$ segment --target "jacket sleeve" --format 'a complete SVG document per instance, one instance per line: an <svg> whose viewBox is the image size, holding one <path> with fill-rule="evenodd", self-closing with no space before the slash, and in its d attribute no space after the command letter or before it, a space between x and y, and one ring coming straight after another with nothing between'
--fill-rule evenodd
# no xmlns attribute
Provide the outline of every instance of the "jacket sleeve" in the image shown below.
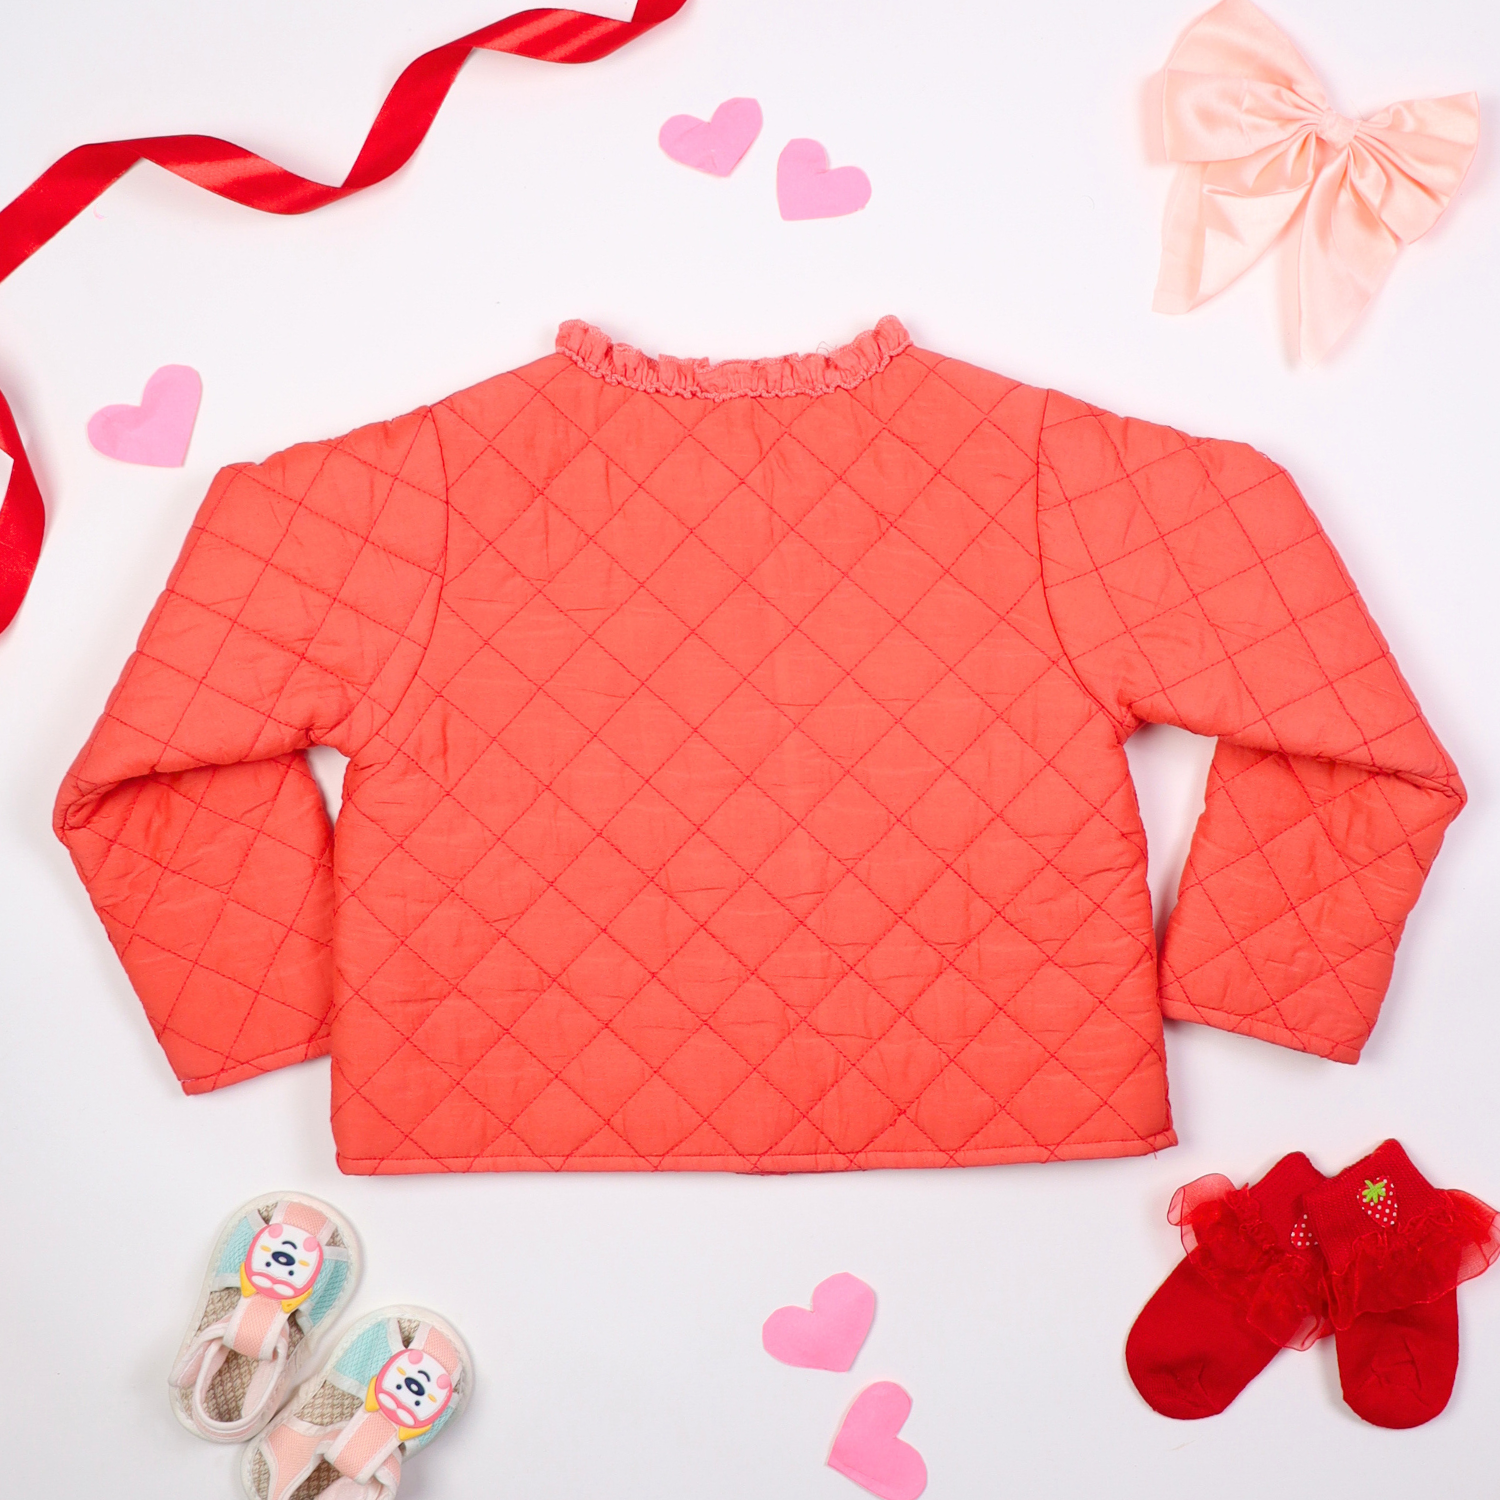
<svg viewBox="0 0 1500 1500"><path fill-rule="evenodd" d="M176 1073L189 1093L205 1091L326 1051L332 995L332 829L302 752L311 744L329 744L353 757L383 723L414 676L435 616L447 521L441 459L430 414L424 411L326 443L297 446L259 465L226 468L215 478L164 591L96 727L61 787L53 819Z"/></svg>
<svg viewBox="0 0 1500 1500"><path fill-rule="evenodd" d="M1192 439L1169 429L1118 418L1053 394L1049 398L1039 449L1039 529L1045 586L1061 644L1082 682L1127 737L1141 722L1165 722L1217 739L1205 800L1159 958L1163 1012L1348 1062L1356 1061L1384 997L1403 924L1465 793L1455 768L1431 731L1328 540L1284 471L1244 444Z"/></svg>

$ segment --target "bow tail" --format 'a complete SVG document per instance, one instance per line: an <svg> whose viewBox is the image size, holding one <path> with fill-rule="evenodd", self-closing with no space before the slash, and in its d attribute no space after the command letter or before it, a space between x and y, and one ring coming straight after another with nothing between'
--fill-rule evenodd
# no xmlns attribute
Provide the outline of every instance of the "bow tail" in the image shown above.
<svg viewBox="0 0 1500 1500"><path fill-rule="evenodd" d="M1349 331L1387 276L1403 242L1347 180L1352 166L1348 156L1337 168L1323 171L1312 186L1302 229L1298 273L1300 341L1302 358L1313 363L1325 357Z"/></svg>
<svg viewBox="0 0 1500 1500"><path fill-rule="evenodd" d="M1307 196L1311 175L1300 162L1287 163L1285 148L1277 147L1271 164L1247 158L1236 161L1187 163L1180 166L1169 195L1164 223L1161 266L1153 307L1163 313L1185 313L1220 292L1252 265L1285 229Z"/></svg>

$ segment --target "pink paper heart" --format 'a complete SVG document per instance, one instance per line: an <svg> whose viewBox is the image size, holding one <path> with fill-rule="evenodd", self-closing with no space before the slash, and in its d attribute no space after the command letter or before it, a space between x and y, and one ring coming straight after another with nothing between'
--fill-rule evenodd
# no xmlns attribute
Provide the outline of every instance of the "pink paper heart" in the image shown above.
<svg viewBox="0 0 1500 1500"><path fill-rule="evenodd" d="M817 141L810 139L793 139L783 150L777 163L777 195L781 216L787 221L847 215L863 208L871 197L871 184L866 174L858 167L848 166L830 169L826 149Z"/></svg>
<svg viewBox="0 0 1500 1500"><path fill-rule="evenodd" d="M178 467L184 463L202 393L201 379L197 371L186 365L165 365L154 372L145 385L141 405L109 405L94 413L87 423L88 438L97 451L127 463L163 467Z"/></svg>
<svg viewBox="0 0 1500 1500"><path fill-rule="evenodd" d="M721 177L729 175L758 136L762 127L762 111L754 98L732 98L720 104L707 122L687 114L672 116L661 126L658 144L669 157L687 166Z"/></svg>
<svg viewBox="0 0 1500 1500"><path fill-rule="evenodd" d="M850 1369L868 1334L875 1312L875 1293L866 1283L849 1273L839 1273L821 1282L813 1291L810 1310L795 1306L782 1307L769 1315L762 1328L763 1348L777 1360L793 1366L843 1372Z"/></svg>
<svg viewBox="0 0 1500 1500"><path fill-rule="evenodd" d="M859 1394L847 1413L827 1459L827 1464L882 1500L915 1500L925 1489L928 1477L925 1462L916 1448L896 1437L911 1411L912 1401L903 1388L892 1382L877 1382Z"/></svg>

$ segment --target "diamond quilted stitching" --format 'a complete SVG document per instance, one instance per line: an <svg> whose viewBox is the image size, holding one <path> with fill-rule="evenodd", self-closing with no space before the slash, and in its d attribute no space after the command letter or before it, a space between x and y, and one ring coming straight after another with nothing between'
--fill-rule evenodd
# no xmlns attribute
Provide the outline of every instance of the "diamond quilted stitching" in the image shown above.
<svg viewBox="0 0 1500 1500"><path fill-rule="evenodd" d="M587 536L552 499L542 496L526 509L495 543L495 548L523 579L539 581L548 580L569 563L586 544Z"/></svg>
<svg viewBox="0 0 1500 1500"><path fill-rule="evenodd" d="M797 524L797 534L815 549L818 555L844 574L864 556L885 530L886 522L879 512L845 483L838 481L831 484L819 500Z"/></svg>
<svg viewBox="0 0 1500 1500"><path fill-rule="evenodd" d="M942 574L942 565L928 552L897 529L891 527L878 536L848 570L850 579L894 617L902 619Z"/></svg>
<svg viewBox="0 0 1500 1500"><path fill-rule="evenodd" d="M581 911L601 928L606 927L647 885L647 878L606 840L597 839L588 845L558 878L556 888Z"/></svg>
<svg viewBox="0 0 1500 1500"><path fill-rule="evenodd" d="M794 1021L783 1001L762 980L750 979L735 990L713 1017L713 1028L753 1067L758 1067L789 1036Z"/></svg>
<svg viewBox="0 0 1500 1500"><path fill-rule="evenodd" d="M859 1070L895 1108L893 1112L911 1110L949 1063L946 1054L906 1017L898 1015L882 1033L879 1045L860 1059Z"/></svg>
<svg viewBox="0 0 1500 1500"><path fill-rule="evenodd" d="M609 520L594 533L594 539L601 550L638 581L644 580L690 536L688 528L647 491L640 488L614 511Z"/></svg>
<svg viewBox="0 0 1500 1500"><path fill-rule="evenodd" d="M1117 419L921 351L906 350L848 389L753 400L698 401L606 383L561 353L412 417L221 475L166 599L82 763L94 767L59 817L159 1033L190 1088L211 1087L325 1046L327 947L335 896L327 830L297 750L322 733L357 757L339 827L337 958L344 989L333 1087L342 1161L357 1168L726 1165L763 1169L1023 1159L1136 1151L1169 1142L1142 834L1119 739L1140 718L1168 718L1223 737L1163 959L1166 1010L1352 1059L1377 1010L1401 923L1462 793L1320 532L1282 475L1252 451Z"/></svg>
<svg viewBox="0 0 1500 1500"><path fill-rule="evenodd" d="M534 595L529 601L507 619L505 631L495 639L495 645L522 673L535 682L541 682L553 675L583 642L584 632L578 624L541 595Z"/></svg>
<svg viewBox="0 0 1500 1500"><path fill-rule="evenodd" d="M853 583L843 580L812 611L802 622L802 627L811 640L846 670L851 669L867 656L873 643L888 632L893 622L889 614Z"/></svg>
<svg viewBox="0 0 1500 1500"><path fill-rule="evenodd" d="M652 1076L650 1067L637 1051L610 1031L601 1031L590 1040L564 1068L560 1077L580 1098L587 1099L596 1111L606 1118L612 1118L630 1100L640 1093Z"/></svg>
<svg viewBox="0 0 1500 1500"><path fill-rule="evenodd" d="M764 673L781 643L786 642L792 630L791 623L779 612L767 609L763 595L747 585L741 583L705 621L699 631L700 637L725 660L745 674ZM793 642L801 641L806 649L814 650L804 637L790 636ZM829 670L836 670L830 661Z"/></svg>
<svg viewBox="0 0 1500 1500"><path fill-rule="evenodd" d="M801 722L801 736L788 736L786 759L790 759L804 740L812 742L838 769L850 765L869 753L890 732L893 722L893 710L872 697L868 691L852 679L842 679ZM834 781L827 781L830 789Z"/></svg>
<svg viewBox="0 0 1500 1500"><path fill-rule="evenodd" d="M688 738L666 763L652 776L652 784L675 806L694 822L702 822L720 806L739 784L740 774L731 762L700 735L694 734Z"/></svg>
<svg viewBox="0 0 1500 1500"><path fill-rule="evenodd" d="M908 811L907 820L912 829L936 852L951 859L967 848L995 815L990 806L953 774L945 771Z"/></svg>
<svg viewBox="0 0 1500 1500"><path fill-rule="evenodd" d="M474 558L447 580L443 590L444 619L457 636L457 626L466 627L473 644L500 639L498 634L534 596L534 586L507 570L503 578L494 578L493 558L481 548ZM456 646L437 657L425 656L420 670L424 680L439 680L442 673L467 659L470 653ZM460 523L450 522L450 533L464 530Z"/></svg>
<svg viewBox="0 0 1500 1500"><path fill-rule="evenodd" d="M594 639L630 672L642 680L650 676L689 636L689 629L676 615L645 591L641 590L634 594L597 629Z"/></svg>
<svg viewBox="0 0 1500 1500"><path fill-rule="evenodd" d="M692 728L683 717L652 692L634 691L619 709L599 730L599 741L614 753L639 776L648 779L661 769L692 737Z"/></svg>
<svg viewBox="0 0 1500 1500"><path fill-rule="evenodd" d="M914 1018L913 1002L932 987L945 971L945 959L908 924L898 921L860 961L857 969L877 990L905 1013Z"/></svg>
<svg viewBox="0 0 1500 1500"><path fill-rule="evenodd" d="M742 681L741 675L697 636L690 636L651 676L649 686L692 727L698 727L724 702Z"/></svg>
<svg viewBox="0 0 1500 1500"><path fill-rule="evenodd" d="M796 445L812 455L828 471L839 473L845 472L882 433L884 424L849 393L832 392L816 404L808 407L790 424L788 430ZM815 475L799 474L804 492L815 482ZM783 442L776 451L779 455L792 445Z"/></svg>
<svg viewBox="0 0 1500 1500"><path fill-rule="evenodd" d="M589 730L547 694L537 694L515 715L498 736L498 743L531 774L543 782L551 781L591 740Z"/></svg>
<svg viewBox="0 0 1500 1500"><path fill-rule="evenodd" d="M715 709L702 724L704 733L742 774L752 773L793 729L793 722L749 682L741 682Z"/></svg>
<svg viewBox="0 0 1500 1500"><path fill-rule="evenodd" d="M976 743L995 722L996 713L993 707L955 674L947 673L902 716L903 728L939 761L951 762Z"/></svg>
<svg viewBox="0 0 1500 1500"><path fill-rule="evenodd" d="M751 1065L711 1027L696 1030L676 1053L662 1065L661 1079L701 1117L709 1117L752 1073Z"/></svg>
<svg viewBox="0 0 1500 1500"><path fill-rule="evenodd" d="M752 492L767 503L783 525L794 526L812 509L835 481L836 474L795 440L783 438L753 467L744 474L744 482Z"/></svg>
<svg viewBox="0 0 1500 1500"><path fill-rule="evenodd" d="M666 603L677 617L694 629L711 613L724 602L740 581L739 576L696 537L689 536L647 579L647 586Z"/></svg>
<svg viewBox="0 0 1500 1500"><path fill-rule="evenodd" d="M799 1123L799 1113L784 1094L757 1074L752 1074L712 1113L711 1120L729 1144L731 1151L750 1161L756 1161L771 1154Z"/></svg>
<svg viewBox="0 0 1500 1500"><path fill-rule="evenodd" d="M977 938L995 916L995 909L977 895L969 881L951 869L946 869L922 894L906 913L909 924L940 951L951 952Z"/></svg>
<svg viewBox="0 0 1500 1500"><path fill-rule="evenodd" d="M547 600L574 618L591 633L638 590L640 581L617 559L592 540L579 550L570 561L546 582L543 592ZM502 597L506 591L503 584L497 584L494 592ZM471 604L464 615L466 619L474 612Z"/></svg>
<svg viewBox="0 0 1500 1500"><path fill-rule="evenodd" d="M652 873L661 869L673 851L680 847L692 834L694 825L650 785L640 787L605 826L605 833L640 869Z"/></svg>
<svg viewBox="0 0 1500 1500"><path fill-rule="evenodd" d="M796 723L802 723L809 713L829 702L830 696L845 674L836 662L799 631L787 635L761 658L750 676L751 682Z"/></svg>
<svg viewBox="0 0 1500 1500"><path fill-rule="evenodd" d="M791 906L780 893L773 893L764 886L753 881L737 885L706 923L707 930L747 969L757 969L796 927L798 919Z"/></svg>
<svg viewBox="0 0 1500 1500"><path fill-rule="evenodd" d="M789 935L758 967L757 972L793 1012L804 1017L830 992L847 967L820 936L804 925L798 925ZM792 1092L799 1095L801 1091L793 1078Z"/></svg>
<svg viewBox="0 0 1500 1500"><path fill-rule="evenodd" d="M905 622L909 631L920 637L927 651L948 667L957 665L987 638L997 623L996 613L968 589L950 576L944 575L934 585L913 608Z"/></svg>
<svg viewBox="0 0 1500 1500"><path fill-rule="evenodd" d="M610 935L654 976L659 975L673 954L691 937L697 925L689 913L673 901L647 889L629 905L609 927Z"/></svg>
<svg viewBox="0 0 1500 1500"><path fill-rule="evenodd" d="M599 1135L606 1122L572 1087L560 1080L552 1080L514 1121L512 1127L515 1134L535 1156L543 1160L564 1158L580 1151Z"/></svg>
<svg viewBox="0 0 1500 1500"><path fill-rule="evenodd" d="M837 954L847 963L855 963L892 926L892 918L888 908L853 874L842 878L825 899L807 919L808 926Z"/></svg>
<svg viewBox="0 0 1500 1500"><path fill-rule="evenodd" d="M749 576L748 581L762 597L775 600L775 609L794 623L799 623L840 583L842 576L838 569L797 533L793 532L786 537Z"/></svg>
<svg viewBox="0 0 1500 1500"><path fill-rule="evenodd" d="M619 1113L620 1129L638 1151L649 1157L664 1157L682 1144L703 1121L698 1112L661 1078L651 1078Z"/></svg>
<svg viewBox="0 0 1500 1500"><path fill-rule="evenodd" d="M739 485L711 511L696 529L696 535L735 575L736 585L762 562L787 535L788 523L746 485Z"/></svg>
<svg viewBox="0 0 1500 1500"><path fill-rule="evenodd" d="M597 642L591 639L585 641L546 681L546 694L595 735L639 687L638 680Z"/></svg>
<svg viewBox="0 0 1500 1500"><path fill-rule="evenodd" d="M970 496L942 475L936 475L902 511L897 524L902 532L945 568L951 568L956 560L983 532L990 520L990 515Z"/></svg>
<svg viewBox="0 0 1500 1500"><path fill-rule="evenodd" d="M987 1093L976 1090L970 1072L957 1066L949 1066L929 1082L916 1103L913 1113L914 1123L941 1149L952 1154L971 1144L998 1113L996 1105ZM1014 1136L1006 1136L1006 1144L1032 1143L1020 1126L1014 1126Z"/></svg>
<svg viewBox="0 0 1500 1500"><path fill-rule="evenodd" d="M746 967L706 930L699 928L657 969L657 976L664 985L698 1015L709 1018L746 978Z"/></svg>
<svg viewBox="0 0 1500 1500"><path fill-rule="evenodd" d="M791 733L768 755L753 775L754 784L795 819L802 819L837 783L841 774L837 760L826 752L806 734L798 730Z"/></svg>
<svg viewBox="0 0 1500 1500"><path fill-rule="evenodd" d="M688 528L697 528L740 482L736 473L718 458L696 438L689 436L678 442L646 479L654 493L667 498L665 502L674 515Z"/></svg>
<svg viewBox="0 0 1500 1500"><path fill-rule="evenodd" d="M728 854L702 832L694 833L665 865L661 875L661 885L689 914L701 922L712 916L742 881L742 872Z"/></svg>
<svg viewBox="0 0 1500 1500"><path fill-rule="evenodd" d="M541 782L496 741L491 740L473 762L465 767L462 756L455 765L446 763L456 747L469 748L463 718L437 709L424 718L421 733L412 737L405 749L413 761L426 742L435 752L427 764L433 773L426 783L418 807L434 806L447 796L475 814L492 833L512 827L532 810L542 790ZM443 782L454 777L451 791Z"/></svg>
<svg viewBox="0 0 1500 1500"><path fill-rule="evenodd" d="M771 1085L790 1098L807 1097L813 1100L821 1099L849 1069L846 1060L832 1042L803 1026L792 1032L769 1056L758 1071ZM820 1131L814 1131L819 1145L826 1145L829 1138ZM808 1090L808 1079L816 1080L816 1087Z"/></svg>
<svg viewBox="0 0 1500 1500"><path fill-rule="evenodd" d="M809 1015L808 1022L821 1035L833 1042L842 1057L855 1064L866 1057L901 1019L901 1013L861 975L852 972L846 974Z"/></svg>
<svg viewBox="0 0 1500 1500"><path fill-rule="evenodd" d="M797 918L805 918L816 906L838 877L840 866L833 854L806 827L796 826L757 869L758 876L777 893L788 910Z"/></svg>
<svg viewBox="0 0 1500 1500"><path fill-rule="evenodd" d="M900 809L890 802L880 800L853 777L845 776L811 810L804 822L805 831L836 858L847 863L858 861L872 849L890 830Z"/></svg>
<svg viewBox="0 0 1500 1500"><path fill-rule="evenodd" d="M876 701L883 701L898 713L903 713L935 685L944 673L944 663L927 644L908 629L898 625L887 633L859 661L850 675Z"/></svg>
<svg viewBox="0 0 1500 1500"><path fill-rule="evenodd" d="M953 969L942 969L933 975L931 982L924 985L907 1010L908 1019L939 1048L951 1054L960 1050L985 1029L998 1013L995 1001L975 984Z"/></svg>
<svg viewBox="0 0 1500 1500"><path fill-rule="evenodd" d="M620 1009L611 1026L616 1036L629 1037L631 1046L653 1071L662 1065L702 1028L703 1019L655 979L649 981Z"/></svg>
<svg viewBox="0 0 1500 1500"><path fill-rule="evenodd" d="M602 1031L603 1027L597 1018L560 986L551 986L508 1027L508 1034L523 1045L541 1065L554 1072L559 1071Z"/></svg>
<svg viewBox="0 0 1500 1500"><path fill-rule="evenodd" d="M898 816L906 814L917 800L934 789L944 770L942 761L930 751L902 724L898 724L861 757L851 773L876 801Z"/></svg>
<svg viewBox="0 0 1500 1500"><path fill-rule="evenodd" d="M545 879L553 879L582 849L590 840L593 832L585 821L575 814L551 792L543 790L531 801L524 812L505 830L504 841L510 850Z"/></svg>
<svg viewBox="0 0 1500 1500"><path fill-rule="evenodd" d="M638 483L645 483L687 438L684 420L694 405L688 402L660 403L633 392L620 407L586 438L602 450L607 457Z"/></svg>
<svg viewBox="0 0 1500 1500"><path fill-rule="evenodd" d="M700 412L693 427L694 436L731 471L739 476L749 473L782 439L788 420L795 415L796 397L778 403L738 402L714 403Z"/></svg>
<svg viewBox="0 0 1500 1500"><path fill-rule="evenodd" d="M547 494L554 509L563 515L587 537L593 537L629 499L638 487L623 471L611 463L598 448L588 445L548 481Z"/></svg>
<svg viewBox="0 0 1500 1500"><path fill-rule="evenodd" d="M592 921L555 889L549 889L541 894L525 913L509 930L510 939L547 974L556 975L566 969L594 939L599 929Z"/></svg>
<svg viewBox="0 0 1500 1500"><path fill-rule="evenodd" d="M552 789L570 808L583 810L580 816L597 828L603 828L628 802L645 779L609 747L597 739L584 746L552 781Z"/></svg>
<svg viewBox="0 0 1500 1500"><path fill-rule="evenodd" d="M600 1020L606 1022L614 1020L620 1012L645 986L650 978L649 972L606 933L600 933L568 968L558 981L581 1004Z"/></svg>
<svg viewBox="0 0 1500 1500"><path fill-rule="evenodd" d="M545 403L534 401L522 408L516 419L502 427L488 440L487 449L501 457L534 486L543 487L585 447L590 440L578 426L566 421L524 421L526 414L538 412ZM546 408L554 412L559 409L548 401Z"/></svg>
<svg viewBox="0 0 1500 1500"><path fill-rule="evenodd" d="M934 467L889 429L875 434L858 455L842 472L849 486L884 517L904 517L919 496L935 478Z"/></svg>

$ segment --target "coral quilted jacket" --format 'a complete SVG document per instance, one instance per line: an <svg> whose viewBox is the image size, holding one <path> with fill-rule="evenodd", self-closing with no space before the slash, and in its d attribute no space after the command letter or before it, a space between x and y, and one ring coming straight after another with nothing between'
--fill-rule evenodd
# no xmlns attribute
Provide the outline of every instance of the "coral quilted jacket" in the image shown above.
<svg viewBox="0 0 1500 1500"><path fill-rule="evenodd" d="M1284 472L1251 448L1131 421L920 349L892 318L834 354L721 364L648 358L581 324L564 325L555 354L407 416L219 473L138 648L61 792L55 819L174 1069L197 1092L331 1050L334 1134L345 1171L694 1168L775 1171L986 1163L1143 1153L1172 1143L1161 1017L1191 1019L1352 1063L1376 1018L1400 932L1463 791L1329 543ZM1122 744L1146 720L1218 737L1205 804L1159 960L1153 941L1144 838ZM335 838L303 754L316 743L350 757Z"/></svg>

